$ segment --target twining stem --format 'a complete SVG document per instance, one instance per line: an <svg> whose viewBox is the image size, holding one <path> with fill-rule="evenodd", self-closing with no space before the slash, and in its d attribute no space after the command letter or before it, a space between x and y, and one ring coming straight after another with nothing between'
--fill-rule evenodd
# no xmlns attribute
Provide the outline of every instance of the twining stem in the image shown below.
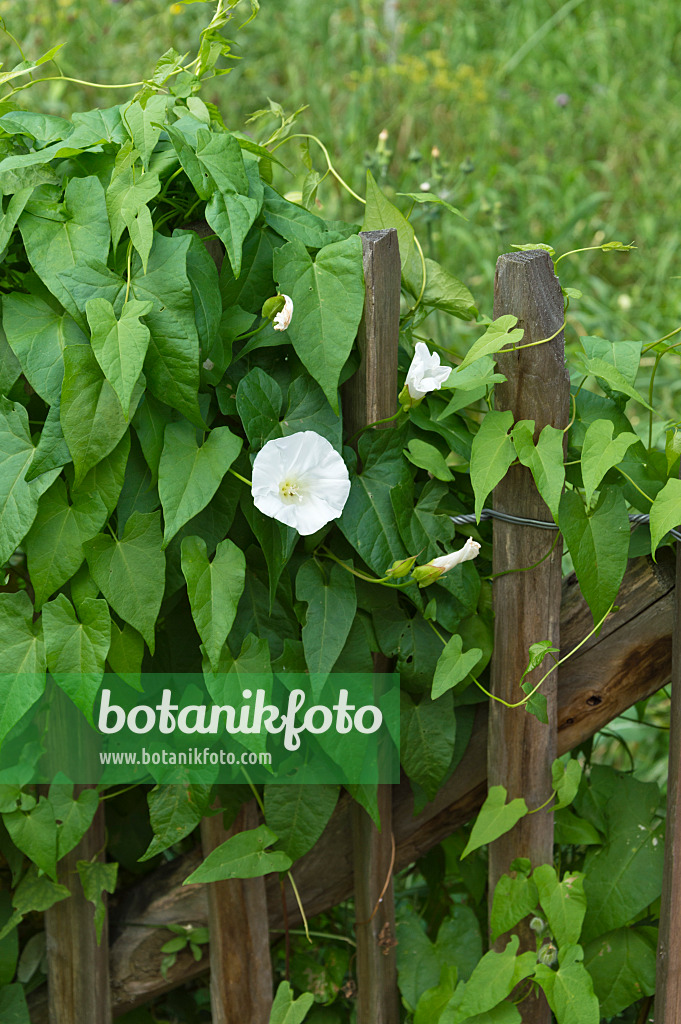
<svg viewBox="0 0 681 1024"><path fill-rule="evenodd" d="M551 555L555 548L561 535L558 531L554 540L551 546L545 555L536 562L528 566L514 569L506 570L492 575L487 579L494 580L507 575L517 573L527 572L532 570L541 564Z"/></svg>
<svg viewBox="0 0 681 1024"><path fill-rule="evenodd" d="M652 504L654 500L648 496L635 482L627 473L618 466L613 467L618 470L633 487L644 497Z"/></svg>
<svg viewBox="0 0 681 1024"><path fill-rule="evenodd" d="M546 807L557 795L557 791L553 790L551 794L545 802L539 806L528 811L528 814L536 813L540 811Z"/></svg>
<svg viewBox="0 0 681 1024"><path fill-rule="evenodd" d="M319 554L334 561L351 574L369 583L374 583L397 589L402 589L415 583L415 580L410 580L400 584L388 582L392 577L386 576L382 578L371 577L352 568L336 556L327 547L322 547L314 554Z"/></svg>
<svg viewBox="0 0 681 1024"><path fill-rule="evenodd" d="M563 658L557 661L528 694L521 700L514 703L510 703L495 695L490 692L471 674L471 677L476 684L487 696L509 708L514 708L522 706L529 702L530 698L534 695L548 677L551 674L562 664L563 664L579 650L600 628L603 624L613 608L612 603L605 614L588 634Z"/></svg>
<svg viewBox="0 0 681 1024"><path fill-rule="evenodd" d="M645 346L642 350L642 354L645 354L657 345L663 342L681 332L681 325L664 336ZM669 346L666 351L676 348L681 342L676 344L673 346Z"/></svg>
<svg viewBox="0 0 681 1024"><path fill-rule="evenodd" d="M307 920L302 903L300 895L290 870L286 873L292 887L300 913L307 938L310 943L312 942L308 928ZM242 765L241 769L254 796L264 818L265 816L265 808L261 797Z"/></svg>
<svg viewBox="0 0 681 1024"><path fill-rule="evenodd" d="M252 482L233 469L231 467L228 471L238 479L244 483L252 489Z"/></svg>
<svg viewBox="0 0 681 1024"><path fill-rule="evenodd" d="M564 329L566 325L566 321L564 320L560 327L549 337L530 343L514 346L512 348L503 350L505 353L518 351L526 348L533 347L547 343L555 339Z"/></svg>
<svg viewBox="0 0 681 1024"><path fill-rule="evenodd" d="M568 251L557 258L554 262L554 269L561 260L571 255L586 251L603 250L603 245L598 245L594 246L590 246ZM627 251L631 248L637 248L634 246L627 246Z"/></svg>
<svg viewBox="0 0 681 1024"><path fill-rule="evenodd" d="M362 427L358 430L348 439L347 444L350 444L365 431L381 424L393 421L400 417L403 412L402 406L396 413L390 416L372 422Z"/></svg>
<svg viewBox="0 0 681 1024"><path fill-rule="evenodd" d="M272 148L271 152L275 152L280 146L289 141L296 138L303 138L312 140L321 148L327 163L328 172L332 174L343 188L354 198L363 205L366 205L366 200L357 194L338 173L335 169L331 161L328 151L319 138L313 135L304 133L294 133L281 140Z"/></svg>
<svg viewBox="0 0 681 1024"><path fill-rule="evenodd" d="M135 788L139 785L138 783L129 785L124 788L111 793L107 793L99 796L100 803L105 800L118 796L131 790Z"/></svg>

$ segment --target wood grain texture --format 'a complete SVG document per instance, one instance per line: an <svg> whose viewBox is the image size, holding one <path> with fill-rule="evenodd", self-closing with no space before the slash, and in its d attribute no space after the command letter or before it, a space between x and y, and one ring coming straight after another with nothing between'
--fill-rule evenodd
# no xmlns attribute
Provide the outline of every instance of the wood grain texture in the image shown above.
<svg viewBox="0 0 681 1024"><path fill-rule="evenodd" d="M400 1017L395 944L395 918L393 884L392 786L378 786L378 801L381 831L358 804L352 811L353 862L357 948L356 969L358 987L357 1006L357 1024L398 1024ZM365 294L364 311L358 334L358 342L361 358L359 369L345 385L343 399L346 436L373 422L393 415L397 405L397 374L401 272L397 232L392 229L362 233ZM389 672L394 667L381 655L376 655L374 661L375 672Z"/></svg>
<svg viewBox="0 0 681 1024"><path fill-rule="evenodd" d="M273 982L270 952L268 912L264 878L234 879L207 884L208 919L210 934L210 993L213 1024L268 1024L273 1000ZM257 805L252 801L242 807L230 829L224 830L221 814L202 819L200 830L204 857L237 833L257 827L260 822Z"/></svg>
<svg viewBox="0 0 681 1024"><path fill-rule="evenodd" d="M667 806L665 854L658 948L654 1018L655 1024L675 1024L681 1020L681 596L681 547L677 542L676 597L674 612L670 736L668 771Z"/></svg>
<svg viewBox="0 0 681 1024"><path fill-rule="evenodd" d="M535 421L535 445L545 425L566 428L569 418L569 377L564 358L563 297L550 257L542 249L499 256L495 277L494 317L513 313L524 332L521 347L559 334L549 342L498 355L498 368L508 380L495 386L495 409L512 411L514 423L525 418ZM491 684L492 693L505 702L514 703L524 698L519 683L528 661L528 651L532 643L548 640L559 648L562 538L556 544L553 532L494 520L493 573L504 573L546 559L530 571L505 575L494 581L493 598L495 616ZM541 687L547 702L548 725L521 710L512 711L496 701L490 701L487 775L489 786L504 785L510 799L524 797L530 809L544 804L551 794L551 765L556 756L557 708L557 677L555 673ZM533 866L553 861L553 814L550 809L529 815L489 846L489 889L490 911L495 885L517 856L528 858ZM494 491L494 507L498 510L533 519L552 521L551 514L538 492L530 472L524 465L512 467ZM524 1024L550 1024L551 1014L543 994L524 1000L520 1007ZM520 936L520 951L535 948L535 937L524 920L513 931ZM549 658L525 679L535 686L551 665ZM509 934L498 937L494 948L505 949Z"/></svg>
<svg viewBox="0 0 681 1024"><path fill-rule="evenodd" d="M628 708L670 682L671 669L675 566L673 554L666 548L659 553L657 566L647 557L630 562L618 599L618 611L608 618L601 631L560 668L558 682L558 755L579 745ZM166 981L160 974L161 948L171 934L153 926L182 922L204 927L209 919L205 885L182 885L202 860L200 848L166 864L111 900L111 986L114 1015L119 1015L208 970L207 957L197 964L188 952L181 952ZM486 767L487 707L479 706L471 740L460 765L433 801L415 816L410 786L406 781L393 789L393 827L396 843L396 871L408 866L467 821L479 810L487 791ZM351 896L353 887L353 849L351 839L351 800L342 798L318 845L296 864L293 871L308 915L317 915ZM573 575L563 582L561 632L564 654L574 648L591 628L591 617ZM282 929L283 925L278 877L267 879L270 929ZM30 996L32 1024L47 1024L47 997L43 988ZM300 917L289 900L289 925L300 927Z"/></svg>
<svg viewBox="0 0 681 1024"><path fill-rule="evenodd" d="M58 863L58 882L71 890L71 897L56 904L45 912L45 927L48 962L48 1014L43 1018L51 1024L72 1024L76 1021L86 1021L90 1024L111 1024L112 1014L109 981L109 965L108 922L104 923L101 944L97 944L94 920L94 905L85 899L77 869L77 862L81 860L104 859L105 839L104 807L100 805L90 828L79 844ZM74 798L87 787L74 786Z"/></svg>
<svg viewBox="0 0 681 1024"><path fill-rule="evenodd" d="M356 373L343 385L342 398L345 437L349 437L366 425L395 414L397 407L397 359L398 347L401 275L397 230L389 229L361 233L365 284L365 301L363 317L358 330L358 344L360 355L360 364Z"/></svg>

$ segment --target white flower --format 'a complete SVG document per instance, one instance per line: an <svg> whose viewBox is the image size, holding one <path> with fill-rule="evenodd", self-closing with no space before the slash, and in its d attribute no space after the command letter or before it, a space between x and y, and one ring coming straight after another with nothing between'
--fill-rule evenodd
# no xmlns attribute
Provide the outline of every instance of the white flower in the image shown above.
<svg viewBox="0 0 681 1024"><path fill-rule="evenodd" d="M350 482L347 466L328 440L313 431L303 431L285 437L268 441L256 456L252 472L252 494L255 506L264 514L294 528L302 535L314 534L327 523L341 515L350 491Z"/></svg>
<svg viewBox="0 0 681 1024"><path fill-rule="evenodd" d="M425 342L417 342L414 357L407 373L406 384L411 399L421 399L431 391L440 389L447 380L451 372L451 367L444 367L440 365L440 356L436 353L431 354Z"/></svg>
<svg viewBox="0 0 681 1024"><path fill-rule="evenodd" d="M425 182L420 183L419 188L422 192L430 192L430 187L431 189L430 183L427 181L423 181Z"/></svg>
<svg viewBox="0 0 681 1024"><path fill-rule="evenodd" d="M478 555L481 545L469 537L462 548L452 553L438 557L432 560L427 564L434 567L443 569L445 573L457 565L468 560L472 560Z"/></svg>
<svg viewBox="0 0 681 1024"><path fill-rule="evenodd" d="M290 297L282 294L285 301L285 305L281 311L274 316L274 330L283 331L289 327L293 312L293 303Z"/></svg>

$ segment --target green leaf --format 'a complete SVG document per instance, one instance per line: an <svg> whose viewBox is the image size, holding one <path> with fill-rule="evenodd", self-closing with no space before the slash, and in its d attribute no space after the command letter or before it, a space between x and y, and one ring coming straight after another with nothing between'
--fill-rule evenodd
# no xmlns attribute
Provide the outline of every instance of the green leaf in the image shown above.
<svg viewBox="0 0 681 1024"><path fill-rule="evenodd" d="M74 504L80 506L89 497L96 499L97 503L104 503L107 515L111 515L116 507L124 481L126 467L130 449L130 434L126 431L118 445L111 454L102 460L87 473L80 485L70 487Z"/></svg>
<svg viewBox="0 0 681 1024"><path fill-rule="evenodd" d="M255 508L250 494L242 493L240 508L267 560L269 580L270 608L272 608L281 575L291 556L299 538L298 531L265 515ZM323 398L325 406L329 408L325 398Z"/></svg>
<svg viewBox="0 0 681 1024"><path fill-rule="evenodd" d="M60 420L60 410L58 402L49 408L31 464L26 472L24 480L28 483L51 470L61 468L72 461L68 447L64 438Z"/></svg>
<svg viewBox="0 0 681 1024"><path fill-rule="evenodd" d="M339 787L334 785L273 785L264 787L265 822L278 837L278 846L294 862L310 850L321 836L338 802Z"/></svg>
<svg viewBox="0 0 681 1024"><path fill-rule="evenodd" d="M165 120L167 97L162 93L156 93L147 98L144 108L138 100L121 108L121 116L123 123L132 139L134 146L142 158L145 170L148 168L152 153L158 141L161 131L161 126Z"/></svg>
<svg viewBox="0 0 681 1024"><path fill-rule="evenodd" d="M200 128L197 134L196 156L199 162L211 176L217 187L222 192L247 193L249 184L240 145L237 139L229 132L216 133Z"/></svg>
<svg viewBox="0 0 681 1024"><path fill-rule="evenodd" d="M582 776L582 767L580 762L572 758L564 765L558 758L552 763L552 785L557 795L557 801L551 808L555 811L565 808L571 804L578 791Z"/></svg>
<svg viewBox="0 0 681 1024"><path fill-rule="evenodd" d="M88 830L99 807L99 797L96 789L92 788L83 789L75 800L73 796L73 784L54 783L50 786L49 797L57 823L57 859L59 860L76 847Z"/></svg>
<svg viewBox="0 0 681 1024"><path fill-rule="evenodd" d="M77 319L78 311L60 275L67 270L94 260L106 264L110 243L110 229L103 188L97 176L71 178L66 187L63 207L56 217L47 213L42 215L25 210L20 219L19 224L29 261L40 278L66 309Z"/></svg>
<svg viewBox="0 0 681 1024"><path fill-rule="evenodd" d="M198 234L192 231L190 246L187 253L187 272L190 283L195 310L196 325L202 354L208 355L218 336L223 312L222 301L219 288L219 276L215 262Z"/></svg>
<svg viewBox="0 0 681 1024"><path fill-rule="evenodd" d="M471 907L455 903L439 929L435 943L431 942L425 933L425 922L417 916L413 910L401 910L396 929L398 944L396 951L399 987L403 1001L411 1011L418 1006L421 996L438 984L443 968L454 969L461 980L469 978L482 955L482 942L479 924Z"/></svg>
<svg viewBox="0 0 681 1024"><path fill-rule="evenodd" d="M433 701L450 690L460 682L465 679L482 658L482 650L475 648L462 652L463 641L460 635L455 634L447 642L438 661L433 680L431 695Z"/></svg>
<svg viewBox="0 0 681 1024"><path fill-rule="evenodd" d="M340 453L342 449L341 420L330 407L320 387L306 373L294 379L289 387L286 400L286 406L280 422L280 428L283 436L307 430L314 430L329 441Z"/></svg>
<svg viewBox="0 0 681 1024"><path fill-rule="evenodd" d="M591 977L595 994L599 1001L601 1017L611 1018L643 997L654 994L656 982L656 956L657 936L656 929L651 927L628 927L611 931L586 945L584 951L584 965Z"/></svg>
<svg viewBox="0 0 681 1024"><path fill-rule="evenodd" d="M41 622L33 623L33 606L28 595L24 590L16 593L0 593L0 649L2 653L2 670L0 674L0 742L40 697L45 689L45 652Z"/></svg>
<svg viewBox="0 0 681 1024"><path fill-rule="evenodd" d="M579 817L565 807L556 811L554 820L555 828L555 843L570 845L601 845L602 837L590 821Z"/></svg>
<svg viewBox="0 0 681 1024"><path fill-rule="evenodd" d="M114 611L143 635L152 654L154 650L154 628L162 600L165 581L165 557L161 548L160 516L158 512L145 514L134 511L126 523L122 540L100 535L85 544L86 557L92 576Z"/></svg>
<svg viewBox="0 0 681 1024"><path fill-rule="evenodd" d="M403 196L411 199L415 202L422 204L430 204L441 205L451 212L465 220L468 220L459 210L438 196L428 192L418 192L416 193L396 193L396 195Z"/></svg>
<svg viewBox="0 0 681 1024"><path fill-rule="evenodd" d="M451 375L447 383L450 388L456 387L456 377L474 362L484 357L494 355L499 352L507 345L514 345L520 343L525 332L521 329L513 329L518 321L517 317L510 315L504 315L493 321L488 327L484 335L471 346L462 362Z"/></svg>
<svg viewBox="0 0 681 1024"><path fill-rule="evenodd" d="M512 432L514 446L520 462L531 470L536 487L557 522L560 500L565 478L563 446L565 436L563 431L550 425L544 427L535 446L533 437L534 429L534 420L521 420L516 423Z"/></svg>
<svg viewBox="0 0 681 1024"><path fill-rule="evenodd" d="M490 918L490 927L493 941L497 940L500 935L511 930L524 918L535 911L539 901L538 891L534 881L523 874L519 874L515 877L504 874L500 878L494 890L493 903Z"/></svg>
<svg viewBox="0 0 681 1024"><path fill-rule="evenodd" d="M156 174L141 174L135 171L130 160L113 175L106 193L106 204L112 231L112 242L115 250L123 232L127 228L132 242L139 255L145 274L153 239L153 226L148 204L159 192L162 186Z"/></svg>
<svg viewBox="0 0 681 1024"><path fill-rule="evenodd" d="M0 989L0 1018L4 1024L30 1024L30 1015L23 986L17 983L5 986Z"/></svg>
<svg viewBox="0 0 681 1024"><path fill-rule="evenodd" d="M435 702L425 695L417 704L409 694L403 691L400 695L400 756L402 765L409 778L422 787L429 799L434 798L448 771L452 760L456 735L456 720L452 696L448 693Z"/></svg>
<svg viewBox="0 0 681 1024"><path fill-rule="evenodd" d="M447 313L451 315L467 321L476 317L477 311L473 297L468 289L445 269L433 260L426 258L426 285L422 300L424 305Z"/></svg>
<svg viewBox="0 0 681 1024"><path fill-rule="evenodd" d="M671 529L681 526L681 480L671 478L657 495L650 510L651 547L653 556L658 546L664 537Z"/></svg>
<svg viewBox="0 0 681 1024"><path fill-rule="evenodd" d="M306 622L301 631L308 671L312 674L324 674L331 671L345 644L354 619L357 605L356 590L353 576L337 564L332 564L327 574L314 559L308 559L300 568L296 577L296 595L299 601L307 602Z"/></svg>
<svg viewBox="0 0 681 1024"><path fill-rule="evenodd" d="M334 411L338 413L337 391L340 374L353 346L364 307L364 284L361 240L355 234L345 240L325 246L312 258L300 241L291 242L275 251L274 272L281 292L290 296L293 302L294 310L288 334L297 354L310 374L321 386Z"/></svg>
<svg viewBox="0 0 681 1024"><path fill-rule="evenodd" d="M106 916L106 906L102 896L103 892L114 894L116 887L118 868L118 863L105 863L97 858L90 861L82 860L78 861L76 865L85 898L95 906L94 921L98 945L101 941L102 931Z"/></svg>
<svg viewBox="0 0 681 1024"><path fill-rule="evenodd" d="M627 565L630 537L630 526L625 502L621 491L615 487L609 486L602 489L598 502L592 514L588 517L581 498L576 491L566 491L562 496L559 512L559 524L572 558L575 571L583 594L591 610L595 624L600 622L616 598Z"/></svg>
<svg viewBox="0 0 681 1024"><path fill-rule="evenodd" d="M197 394L199 382L199 346L193 296L187 270L188 254L193 239L190 234L167 237L155 232L146 274L141 274L139 265L134 271L130 291L131 297L141 302L152 301L153 307L144 320L151 334L144 368L148 388L157 399L172 406L197 425L203 426L197 403Z"/></svg>
<svg viewBox="0 0 681 1024"><path fill-rule="evenodd" d="M127 429L130 412L134 409L141 395L141 386L137 388L129 409L123 410L118 397L112 386L103 374L90 346L75 345L64 351L65 374L62 389L60 416L63 432L74 462L76 487L80 484L87 473L91 469L114 450Z"/></svg>
<svg viewBox="0 0 681 1024"><path fill-rule="evenodd" d="M182 538L181 550L182 570L185 577L193 619L211 664L216 671L220 653L233 624L240 598L244 588L245 572L245 558L243 553L231 540L227 539L218 544L213 560L209 563L206 542L196 535Z"/></svg>
<svg viewBox="0 0 681 1024"><path fill-rule="evenodd" d="M107 509L98 492L75 492L73 505L69 504L65 481L59 477L40 498L37 515L23 543L27 556L29 570L35 593L35 606L38 611L47 599L75 574L85 558L83 544L97 535L107 518Z"/></svg>
<svg viewBox="0 0 681 1024"><path fill-rule="evenodd" d="M414 1024L431 1024L439 1020L442 1012L453 996L457 981L458 973L456 967L442 966L439 984L428 989L421 994L417 1004L414 1016Z"/></svg>
<svg viewBox="0 0 681 1024"><path fill-rule="evenodd" d="M111 643L107 659L111 671L117 674L129 685L140 692L144 692L141 683L141 671L144 652L144 642L142 636L132 627L128 623L124 623L122 631L114 621L111 621Z"/></svg>
<svg viewBox="0 0 681 1024"><path fill-rule="evenodd" d="M378 186L370 170L367 168L366 201L364 219L362 226L362 231L369 231L393 228L397 230L399 248L402 273L408 272L414 251L414 230L411 224L403 215L385 196ZM419 287L421 282L419 277Z"/></svg>
<svg viewBox="0 0 681 1024"><path fill-rule="evenodd" d="M513 936L509 941L504 951L499 953L491 950L482 957L465 986L457 989L453 998L440 1019L440 1024L460 1024L475 1015L489 1014L503 1000L508 996L516 983L516 955L519 941L517 936Z"/></svg>
<svg viewBox="0 0 681 1024"><path fill-rule="evenodd" d="M188 784L158 785L149 791L147 796L149 807L150 822L153 832L153 838L144 854L138 859L142 862L148 860L179 842L192 832L209 811L211 787L206 785Z"/></svg>
<svg viewBox="0 0 681 1024"><path fill-rule="evenodd" d="M232 837L211 852L199 867L186 879L184 884L218 881L233 878L250 878L259 877L272 872L286 871L291 867L292 860L282 852L268 852L266 848L270 846L276 841L277 837L267 826L262 825L254 829L242 832Z"/></svg>
<svg viewBox="0 0 681 1024"><path fill-rule="evenodd" d="M128 410L135 385L139 378L149 344L150 335L147 327L139 319L150 311L153 305L150 301L142 302L133 299L124 305L120 317L117 318L112 305L104 298L89 299L86 308L87 317L92 332L91 345L102 371L118 396L123 410Z"/></svg>
<svg viewBox="0 0 681 1024"><path fill-rule="evenodd" d="M19 951L18 940L18 931L14 929L0 941L0 991L3 991L5 986L11 983L15 975ZM0 928L4 928L6 924L12 917L11 897L9 891L3 891L0 895Z"/></svg>
<svg viewBox="0 0 681 1024"><path fill-rule="evenodd" d="M13 898L13 905L20 914L26 914L34 911L43 912L59 901L71 895L70 891L64 886L52 881L47 874L39 875L37 865L31 864L15 892Z"/></svg>
<svg viewBox="0 0 681 1024"><path fill-rule="evenodd" d="M555 870L551 865L545 864L537 867L532 876L538 890L540 904L546 915L551 932L560 947L578 943L586 910L586 901L583 885L583 874L578 872L566 873L562 882L558 882Z"/></svg>
<svg viewBox="0 0 681 1024"><path fill-rule="evenodd" d="M358 229L350 226L343 230L335 230L323 220L299 205L290 202L265 183L262 214L265 221L278 235L289 241L299 241L306 247L319 249L328 244L341 240ZM262 306L262 297L258 304Z"/></svg>
<svg viewBox="0 0 681 1024"><path fill-rule="evenodd" d="M111 624L108 603L103 600L86 599L80 605L77 618L74 608L64 594L60 594L43 607L43 627L48 668L59 685L94 727L92 714L98 689L103 677L106 657L110 646Z"/></svg>
<svg viewBox="0 0 681 1024"><path fill-rule="evenodd" d="M660 832L654 825L659 799L659 791L657 785L615 775L614 788L609 794L604 807L607 831L607 842L603 847L589 849L584 864L587 910L583 930L583 940L587 942L606 932L627 924L658 898L661 891L664 854Z"/></svg>
<svg viewBox="0 0 681 1024"><path fill-rule="evenodd" d="M234 192L225 192L215 191L206 205L205 219L224 244L235 277L239 276L241 269L242 251L243 243L259 211L260 204L257 199Z"/></svg>
<svg viewBox="0 0 681 1024"><path fill-rule="evenodd" d="M403 454L404 434L402 430L383 430L364 434L359 441L359 454L363 467L362 474L351 474L351 491L338 523L342 532L364 561L381 578L390 564L409 556L400 536L394 505L405 504L411 499L412 476Z"/></svg>
<svg viewBox="0 0 681 1024"><path fill-rule="evenodd" d="M160 402L147 392L141 401L133 420L133 425L138 437L146 461L151 471L153 483L157 483L160 459L163 448L165 428L172 418L171 408Z"/></svg>
<svg viewBox="0 0 681 1024"><path fill-rule="evenodd" d="M164 516L164 548L184 524L204 508L213 497L225 475L239 453L242 441L226 427L219 427L211 430L202 446L198 446L195 427L185 421L167 424L164 437L164 444L159 466L159 490Z"/></svg>
<svg viewBox="0 0 681 1024"><path fill-rule="evenodd" d="M622 373L609 362L602 358L592 358L582 357L578 354L576 361L577 368L588 375L593 375L601 385L610 389L615 392L621 393L638 402L647 409L652 408L639 392L630 384Z"/></svg>
<svg viewBox="0 0 681 1024"><path fill-rule="evenodd" d="M278 987L272 1007L269 1024L301 1024L314 1002L314 996L309 993L302 994L298 999L294 999L291 987L288 981L282 981Z"/></svg>
<svg viewBox="0 0 681 1024"><path fill-rule="evenodd" d="M50 486L59 470L54 470L26 483L25 473L30 468L35 451L30 435L27 411L20 403L11 403L0 395L0 564L4 563L14 552L30 528L36 516L40 495Z"/></svg>
<svg viewBox="0 0 681 1024"><path fill-rule="evenodd" d="M20 810L2 816L13 843L42 871L49 875L52 880L56 881L57 843L57 828L53 807L45 797L41 797L36 806L26 813Z"/></svg>
<svg viewBox="0 0 681 1024"><path fill-rule="evenodd" d="M411 439L404 453L407 458L413 464L428 471L434 477L442 481L448 482L454 479L453 475L447 465L444 457L436 447L420 439Z"/></svg>
<svg viewBox="0 0 681 1024"><path fill-rule="evenodd" d="M637 435L627 432L619 434L613 439L614 424L607 420L598 419L591 422L586 430L581 456L581 467L587 505L591 503L593 494L608 471L619 464L630 447L639 441Z"/></svg>
<svg viewBox="0 0 681 1024"><path fill-rule="evenodd" d="M516 455L511 439L508 433L513 424L513 414L510 410L502 412L493 410L486 414L472 444L470 464L471 483L475 494L475 505L476 521L480 522L480 513L488 495L503 478Z"/></svg>
<svg viewBox="0 0 681 1024"><path fill-rule="evenodd" d="M627 341L619 340L615 343L601 338L589 336L582 336L579 340L586 354L589 359L598 358L612 365L625 379L633 387L638 373L641 358L643 343L639 341Z"/></svg>
<svg viewBox="0 0 681 1024"><path fill-rule="evenodd" d="M591 978L582 963L572 963L566 967L561 965L557 973L542 963L537 965L535 977L546 995L548 1002L556 1017L558 1024L599 1024L601 1017L598 1000L594 994Z"/></svg>
<svg viewBox="0 0 681 1024"><path fill-rule="evenodd" d="M474 823L469 840L462 854L461 859L480 847L493 841L512 829L520 819L529 812L524 798L516 798L506 804L507 791L502 785L490 787L487 797Z"/></svg>
<svg viewBox="0 0 681 1024"><path fill-rule="evenodd" d="M279 420L283 398L279 384L260 367L255 367L241 379L237 388L236 397L237 409L250 444L255 449L260 449L270 437L279 435Z"/></svg>
<svg viewBox="0 0 681 1024"><path fill-rule="evenodd" d="M64 372L63 351L69 345L87 345L87 338L67 312L59 314L38 297L17 292L3 296L3 325L7 336L7 340L32 388L50 405L59 402Z"/></svg>

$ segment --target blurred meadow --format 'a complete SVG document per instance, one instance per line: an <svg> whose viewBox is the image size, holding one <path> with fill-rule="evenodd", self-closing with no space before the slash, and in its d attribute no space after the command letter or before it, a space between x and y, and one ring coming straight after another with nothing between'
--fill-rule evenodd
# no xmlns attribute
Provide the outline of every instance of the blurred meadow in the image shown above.
<svg viewBox="0 0 681 1024"><path fill-rule="evenodd" d="M630 253L583 252L560 263L561 283L584 293L570 303L566 341L575 347L580 334L653 342L681 324L681 8L671 0L646 5L630 0L531 0L511 4L501 0L263 0L258 17L241 30L251 8L243 2L233 23L234 71L210 82L202 97L219 105L227 127L243 129L251 112L279 103L288 114L307 104L291 131L315 134L325 143L337 172L361 196L367 167L406 215L412 203L396 194L429 190L461 210L466 221L437 205L415 205L411 218L427 252L470 287L482 313L491 314L495 260L515 243L546 242L562 253L615 239L638 246ZM0 15L30 59L63 42L57 63L46 64L39 77L62 75L104 84L140 81L167 47L193 53L212 6L152 0L0 0ZM627 771L633 760L663 786L666 769L668 699L663 693L633 708L597 739L595 754ZM103 89L54 79L13 95L12 102L61 115L131 99L135 89ZM656 409L671 423L681 418L679 348L660 363L656 378ZM320 186L317 199L327 217L361 221L361 206L328 175ZM306 173L298 139L290 138L276 152L292 173L276 170L275 185L284 193L300 192ZM429 330L441 346L461 354L472 336L470 325L460 324L445 338L437 322ZM277 117L265 116L245 126L260 142L278 126ZM0 33L0 60L9 68L20 59L12 39ZM644 355L637 386L646 390L655 354ZM321 148L309 143L314 169L327 171ZM647 415L631 418L647 442Z"/></svg>

